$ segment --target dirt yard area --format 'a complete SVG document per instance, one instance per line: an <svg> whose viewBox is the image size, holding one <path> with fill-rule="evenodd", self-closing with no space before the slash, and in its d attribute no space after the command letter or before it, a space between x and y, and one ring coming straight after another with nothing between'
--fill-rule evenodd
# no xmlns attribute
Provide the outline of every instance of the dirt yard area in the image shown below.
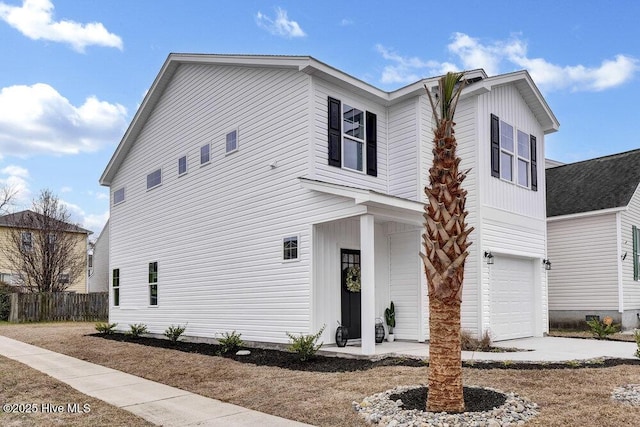
<svg viewBox="0 0 640 427"><path fill-rule="evenodd" d="M310 372L270 366L258 366L221 357L95 337L94 325L87 323L55 323L51 324L0 325L0 334L98 364L106 366L206 396L275 415L321 426L346 426L365 425L352 409L351 402L400 385L424 384L427 380L428 366L374 366L369 369L349 372ZM639 410L611 401L610 394L615 387L632 383L640 383L640 366L623 365L604 368L515 370L464 368L464 384L515 392L540 405L540 414L527 425L554 426L624 426L637 424ZM5 392L7 396L14 396L16 390L24 385L9 382ZM34 419L32 423L15 425L45 425ZM85 425L101 425L100 421L87 421ZM0 359L4 371L6 364L5 360ZM29 371L26 366L19 371ZM15 370L15 364L7 368Z"/></svg>

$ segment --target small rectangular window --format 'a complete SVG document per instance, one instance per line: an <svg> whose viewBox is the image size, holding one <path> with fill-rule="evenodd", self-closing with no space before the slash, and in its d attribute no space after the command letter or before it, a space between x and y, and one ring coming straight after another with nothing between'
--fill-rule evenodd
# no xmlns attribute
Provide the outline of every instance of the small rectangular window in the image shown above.
<svg viewBox="0 0 640 427"><path fill-rule="evenodd" d="M70 280L70 277L68 273L62 273L58 275L58 283L63 284L69 284Z"/></svg>
<svg viewBox="0 0 640 427"><path fill-rule="evenodd" d="M187 170L187 157L185 156L183 156L178 159L178 175L180 176L186 174Z"/></svg>
<svg viewBox="0 0 640 427"><path fill-rule="evenodd" d="M125 199L125 191L124 187L123 187L114 191L113 196L113 204L116 205L124 201Z"/></svg>
<svg viewBox="0 0 640 427"><path fill-rule="evenodd" d="M210 145L208 144L203 146L202 146L200 150L200 163L201 165L206 164L210 162Z"/></svg>
<svg viewBox="0 0 640 427"><path fill-rule="evenodd" d="M238 134L237 130L234 130L226 134L226 153L228 154L234 152L238 150Z"/></svg>
<svg viewBox="0 0 640 427"><path fill-rule="evenodd" d="M517 132L517 140L518 170L518 184L525 187L529 188L530 162L531 158L530 153L530 139L529 135L519 130Z"/></svg>
<svg viewBox="0 0 640 427"><path fill-rule="evenodd" d="M33 247L32 240L32 233L30 232L22 232L21 235L21 249L26 252L28 252L32 251Z"/></svg>
<svg viewBox="0 0 640 427"><path fill-rule="evenodd" d="M151 189L154 188L158 186L162 183L162 178L161 169L158 169L154 171L147 175L147 189Z"/></svg>
<svg viewBox="0 0 640 427"><path fill-rule="evenodd" d="M633 266L634 280L636 281L640 280L640 228L636 227L637 226L632 226L633 262Z"/></svg>
<svg viewBox="0 0 640 427"><path fill-rule="evenodd" d="M120 304L119 292L120 284L119 269L113 269L112 274L112 279L113 301L113 305L115 306L119 306Z"/></svg>
<svg viewBox="0 0 640 427"><path fill-rule="evenodd" d="M298 260L298 240L299 240L298 236L292 236L290 237L285 237L283 240L283 258L286 262L286 260Z"/></svg>
<svg viewBox="0 0 640 427"><path fill-rule="evenodd" d="M158 305L158 290L157 286L158 280L158 262L150 262L149 265L149 304L153 306Z"/></svg>
<svg viewBox="0 0 640 427"><path fill-rule="evenodd" d="M364 160L365 116L364 111L348 105L344 103L343 108L343 167L363 172L364 169Z"/></svg>

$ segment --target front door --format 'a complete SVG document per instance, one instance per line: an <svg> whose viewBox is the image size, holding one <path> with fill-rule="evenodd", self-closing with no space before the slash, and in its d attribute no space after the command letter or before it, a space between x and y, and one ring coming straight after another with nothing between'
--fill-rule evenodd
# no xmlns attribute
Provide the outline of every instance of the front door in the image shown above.
<svg viewBox="0 0 640 427"><path fill-rule="evenodd" d="M348 339L354 339L361 338L361 296L360 292L352 292L347 287L347 277L352 267L356 267L359 271L361 266L360 261L360 250L341 249L341 309L342 325L348 328Z"/></svg>

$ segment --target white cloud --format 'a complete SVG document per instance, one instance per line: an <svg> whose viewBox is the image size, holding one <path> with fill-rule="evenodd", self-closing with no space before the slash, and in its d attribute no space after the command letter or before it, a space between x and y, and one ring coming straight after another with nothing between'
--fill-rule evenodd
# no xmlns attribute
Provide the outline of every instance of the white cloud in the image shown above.
<svg viewBox="0 0 640 427"><path fill-rule="evenodd" d="M90 96L79 108L73 105L53 88L46 84L39 83L31 86L16 85L4 88L0 91L0 152L24 157L37 154L76 154L82 152L91 152L118 141L127 125L126 108L119 104L112 104Z"/></svg>
<svg viewBox="0 0 640 427"><path fill-rule="evenodd" d="M91 214L86 212L79 206L61 199L60 198L60 203L66 207L71 216L71 222L75 222L79 223L81 227L93 231L96 235L100 232L106 223L109 217L109 212L108 210L100 214Z"/></svg>
<svg viewBox="0 0 640 427"><path fill-rule="evenodd" d="M354 24L354 21L351 19L347 18L343 18L340 23L341 26L350 26Z"/></svg>
<svg viewBox="0 0 640 427"><path fill-rule="evenodd" d="M482 68L490 75L494 75L526 68L538 86L545 90L569 89L575 91L599 91L619 86L631 80L640 68L640 61L635 58L620 54L611 59L603 60L599 66L571 65L559 65L551 63L542 58L529 58L527 43L516 34L507 39L485 42L466 34L457 32L452 35L452 40L446 47L460 65L449 62L441 62L432 60L426 61L416 57L404 57L380 45L375 46L383 58L392 63L384 67L380 80L384 83L409 83L419 80L420 77L437 75L456 70Z"/></svg>
<svg viewBox="0 0 640 427"><path fill-rule="evenodd" d="M11 190L16 192L15 199L13 200L13 204L21 209L25 206L29 205L32 195L32 193L29 187L29 181L30 175L28 169L15 165L8 165L0 170L0 186L8 186Z"/></svg>
<svg viewBox="0 0 640 427"><path fill-rule="evenodd" d="M76 51L83 52L87 46L94 45L117 48L122 50L123 44L120 37L108 31L102 23L94 22L83 24L68 20L53 21L54 4L49 0L24 0L21 7L8 5L0 2L0 18L29 38L36 40L40 39L69 44Z"/></svg>
<svg viewBox="0 0 640 427"><path fill-rule="evenodd" d="M306 37L305 33L297 22L289 19L286 11L280 8L276 8L276 17L273 19L259 11L256 15L256 21L258 26L267 30L272 34L288 38L299 37Z"/></svg>
<svg viewBox="0 0 640 427"><path fill-rule="evenodd" d="M417 57L404 57L382 45L378 44L375 49L381 54L383 58L393 63L384 67L380 81L385 84L395 84L393 83L405 84L412 83L426 77L443 74L449 71L455 71L458 69L454 64L446 62L440 63L436 61L424 61Z"/></svg>
<svg viewBox="0 0 640 427"><path fill-rule="evenodd" d="M60 189L60 193L68 193L72 192L72 188L68 186L64 186Z"/></svg>

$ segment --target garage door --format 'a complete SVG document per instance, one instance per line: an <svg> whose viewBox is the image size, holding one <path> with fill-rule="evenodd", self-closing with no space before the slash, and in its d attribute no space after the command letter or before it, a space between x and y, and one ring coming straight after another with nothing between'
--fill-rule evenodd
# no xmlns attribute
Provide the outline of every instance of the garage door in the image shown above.
<svg viewBox="0 0 640 427"><path fill-rule="evenodd" d="M490 282L491 290L491 330L494 340L502 340L534 336L534 265L531 259L496 256L491 267L491 278Z"/></svg>

